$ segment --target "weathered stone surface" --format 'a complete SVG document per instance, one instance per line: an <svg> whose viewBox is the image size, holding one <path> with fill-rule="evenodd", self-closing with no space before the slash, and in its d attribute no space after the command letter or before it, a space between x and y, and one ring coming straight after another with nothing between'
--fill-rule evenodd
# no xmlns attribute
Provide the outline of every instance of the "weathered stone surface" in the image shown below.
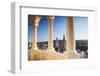
<svg viewBox="0 0 100 76"><path fill-rule="evenodd" d="M63 56L64 55L56 52L44 50L29 50L28 53L28 60L54 60L65 59L65 57Z"/></svg>
<svg viewBox="0 0 100 76"><path fill-rule="evenodd" d="M53 51L41 50L29 50L28 53L28 60L55 60L68 59L76 59L80 58L79 55L78 55L74 53L67 53L61 54Z"/></svg>

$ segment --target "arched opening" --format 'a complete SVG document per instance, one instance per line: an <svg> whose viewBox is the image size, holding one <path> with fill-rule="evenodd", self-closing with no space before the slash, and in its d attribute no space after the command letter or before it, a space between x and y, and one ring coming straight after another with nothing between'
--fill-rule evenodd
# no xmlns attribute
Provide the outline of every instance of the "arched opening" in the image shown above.
<svg viewBox="0 0 100 76"><path fill-rule="evenodd" d="M48 22L46 18L46 16L41 16L41 19L37 28L37 45L38 49L43 50L47 50L48 46Z"/></svg>
<svg viewBox="0 0 100 76"><path fill-rule="evenodd" d="M62 52L66 51L66 37L65 39L66 35L65 37L66 27L66 17L64 16L55 16L53 30L53 46L56 52L60 53L64 53Z"/></svg>

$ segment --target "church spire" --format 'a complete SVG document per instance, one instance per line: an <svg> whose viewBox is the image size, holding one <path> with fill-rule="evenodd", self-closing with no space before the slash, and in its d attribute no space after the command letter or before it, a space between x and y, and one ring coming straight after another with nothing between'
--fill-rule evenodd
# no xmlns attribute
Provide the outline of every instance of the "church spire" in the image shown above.
<svg viewBox="0 0 100 76"><path fill-rule="evenodd" d="M63 34L63 44L65 51L66 49L66 41L65 34Z"/></svg>
<svg viewBox="0 0 100 76"><path fill-rule="evenodd" d="M63 34L63 40L65 40L65 34Z"/></svg>

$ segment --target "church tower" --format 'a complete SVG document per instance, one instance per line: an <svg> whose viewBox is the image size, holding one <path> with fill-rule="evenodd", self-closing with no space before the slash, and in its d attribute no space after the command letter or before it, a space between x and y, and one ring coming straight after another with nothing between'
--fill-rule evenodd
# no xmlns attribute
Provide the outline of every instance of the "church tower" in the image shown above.
<svg viewBox="0 0 100 76"><path fill-rule="evenodd" d="M56 43L55 47L59 47L59 42L57 36L56 38Z"/></svg>
<svg viewBox="0 0 100 76"><path fill-rule="evenodd" d="M57 37L56 38L55 49L55 51L59 52L60 51L59 48L59 41Z"/></svg>
<svg viewBox="0 0 100 76"><path fill-rule="evenodd" d="M63 40L64 52L66 49L66 43L65 34L63 34Z"/></svg>

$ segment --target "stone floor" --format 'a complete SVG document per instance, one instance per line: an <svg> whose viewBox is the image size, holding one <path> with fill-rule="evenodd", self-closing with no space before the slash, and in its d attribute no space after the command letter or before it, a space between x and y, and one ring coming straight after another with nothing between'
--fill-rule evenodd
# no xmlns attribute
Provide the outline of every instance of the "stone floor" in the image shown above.
<svg viewBox="0 0 100 76"><path fill-rule="evenodd" d="M32 50L32 49L28 51L28 58L29 62L31 60L54 60L67 59L74 59L81 58L79 56L74 53L69 53L71 54L67 53L61 54L54 51L40 50Z"/></svg>

